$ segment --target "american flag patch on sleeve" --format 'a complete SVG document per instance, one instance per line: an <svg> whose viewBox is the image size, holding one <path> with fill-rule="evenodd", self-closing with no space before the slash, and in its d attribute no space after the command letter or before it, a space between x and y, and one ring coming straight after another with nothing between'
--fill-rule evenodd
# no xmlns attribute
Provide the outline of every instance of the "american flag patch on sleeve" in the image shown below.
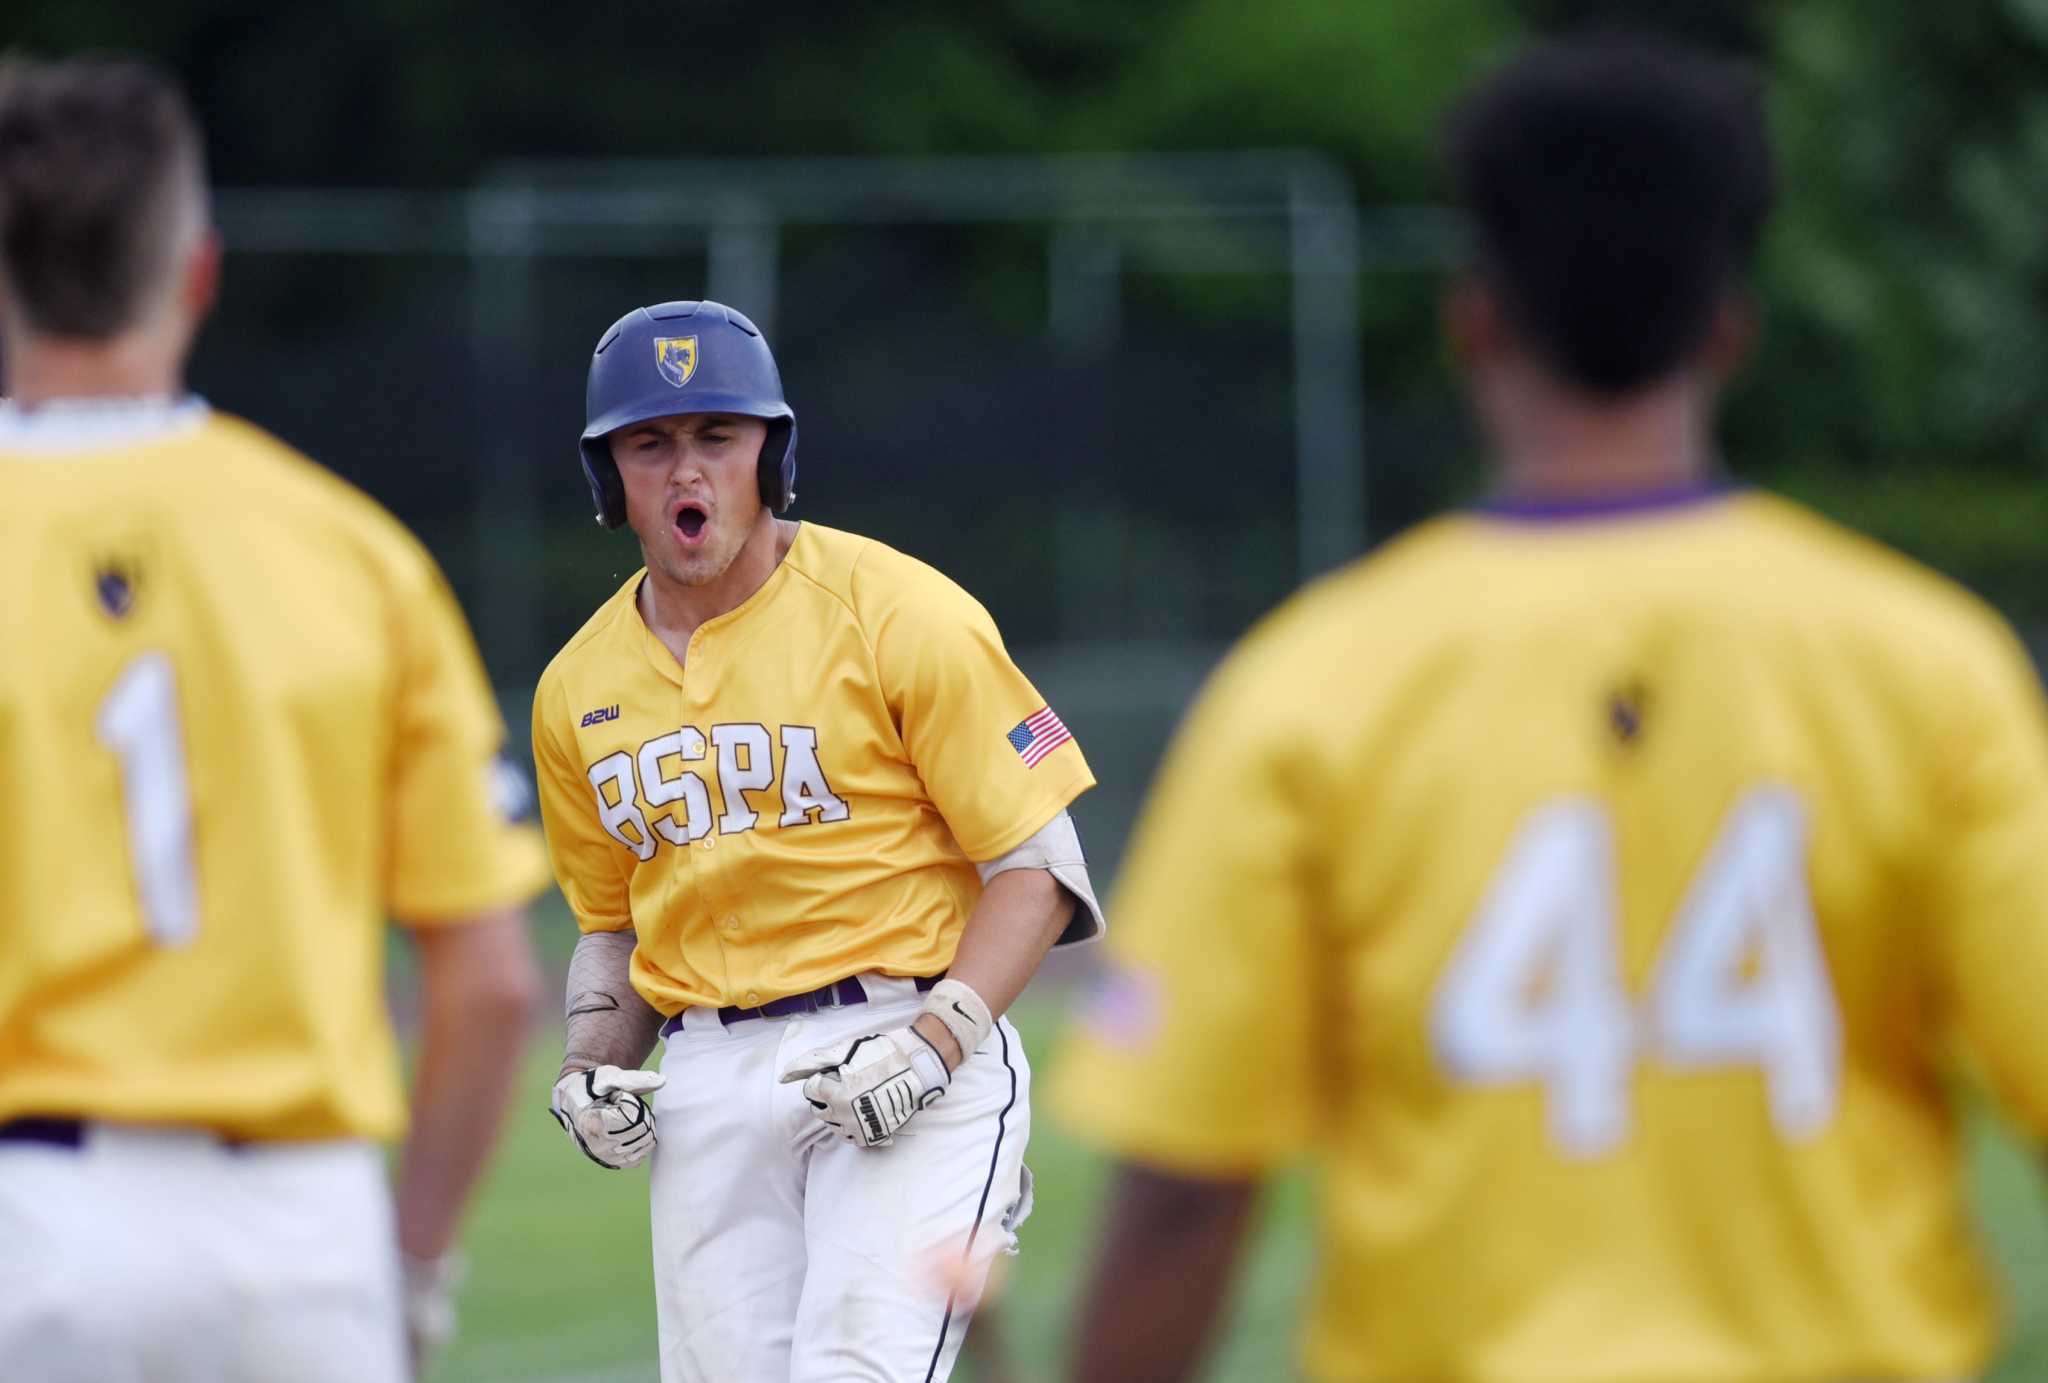
<svg viewBox="0 0 2048 1383"><path fill-rule="evenodd" d="M1029 769L1033 768L1056 748L1072 739L1070 732L1054 711L1047 705L1017 724L1005 737Z"/></svg>

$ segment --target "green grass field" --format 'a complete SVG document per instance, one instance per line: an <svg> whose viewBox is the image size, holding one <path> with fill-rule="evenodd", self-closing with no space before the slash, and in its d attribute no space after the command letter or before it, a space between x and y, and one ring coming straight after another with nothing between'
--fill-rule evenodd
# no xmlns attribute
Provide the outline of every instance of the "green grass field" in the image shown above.
<svg viewBox="0 0 2048 1383"><path fill-rule="evenodd" d="M545 1030L532 1045L508 1136L464 1236L472 1270L464 1296L462 1335L432 1376L432 1383L620 1383L657 1378L644 1173L602 1173L573 1152L544 1110L559 1057L558 1034ZM1104 1170L1098 1160L1043 1117L1034 1128L1029 1160L1038 1178L1037 1206L1002 1293L1003 1334L1020 1381L1046 1383L1058 1377L1074 1296L1085 1280ZM2048 1378L2048 1214L2039 1167L1985 1120L1974 1132L1972 1181L1990 1243L2007 1270L2014 1337L2005 1359L1986 1383L2021 1383ZM1262 1229L1208 1377L1219 1381L1288 1379L1292 1324L1309 1270L1310 1189L1297 1179L1275 1187L1265 1208ZM1057 998L1028 996L1013 1016L1035 1052L1046 1053L1061 1018ZM568 946L566 922L552 912L542 922L544 948L559 957Z"/></svg>

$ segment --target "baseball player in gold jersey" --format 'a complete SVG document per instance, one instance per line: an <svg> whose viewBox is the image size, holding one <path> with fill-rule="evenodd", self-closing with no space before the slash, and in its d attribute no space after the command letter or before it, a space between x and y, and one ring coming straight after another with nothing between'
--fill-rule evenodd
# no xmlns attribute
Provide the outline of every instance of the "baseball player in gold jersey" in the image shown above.
<svg viewBox="0 0 2048 1383"><path fill-rule="evenodd" d="M1052 1081L1057 1108L1124 1158L1094 1290L1084 1291L1077 1378L1142 1383L1189 1375L1258 1181L1300 1150L1319 1167L1321 1264L1304 1346L1309 1377L1363 1383L1925 1383L1978 1376L1994 1345L1994 1299L1960 1199L1957 1126L1938 1074L1951 1032L1968 1040L2026 1125L2048 1132L2048 716L2023 649L1990 609L1931 574L1782 500L1718 483L1711 430L1714 395L1747 330L1739 286L1770 196L1760 104L1748 84L1704 59L1609 38L1533 52L1485 83L1454 125L1455 172L1476 224L1477 265L1452 292L1446 315L1494 456L1495 501L1431 523L1293 599L1230 656L1176 742L1119 881L1115 970Z"/></svg>
<svg viewBox="0 0 2048 1383"><path fill-rule="evenodd" d="M980 1283L1029 1210L1030 1065L1004 1013L1054 943L1092 938L1102 925L1066 806L1094 782L1077 743L1009 658L987 611L940 573L875 541L776 517L794 498L796 424L766 342L743 314L710 301L665 303L628 313L600 339L590 370L583 461L602 523L632 528L646 562L554 658L535 692L534 735L544 820L558 879L583 931L568 984L568 1050L553 1109L589 1158L614 1168L648 1157L663 1383L745 1380L937 1380L949 1376ZM660 1075L638 1070L658 1028L667 1045Z"/></svg>
<svg viewBox="0 0 2048 1383"><path fill-rule="evenodd" d="M219 272L195 125L170 79L136 62L0 63L0 344L9 398L0 407L0 1374L13 1383L393 1383L409 1376L404 1324L418 1352L452 1328L444 1254L498 1124L537 984L519 907L547 878L538 832L515 822L525 783L496 762L503 729L460 614L425 552L377 506L265 434L182 392L183 361ZM405 1116L382 982L386 915L404 920L421 963L425 1018L395 1221L377 1142L400 1133Z"/></svg>

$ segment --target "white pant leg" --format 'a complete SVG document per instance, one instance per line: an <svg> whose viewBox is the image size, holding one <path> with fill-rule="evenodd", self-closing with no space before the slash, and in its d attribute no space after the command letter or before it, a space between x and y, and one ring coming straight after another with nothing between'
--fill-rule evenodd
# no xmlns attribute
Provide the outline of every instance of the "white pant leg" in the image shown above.
<svg viewBox="0 0 2048 1383"><path fill-rule="evenodd" d="M792 1383L931 1383L948 1378L995 1256L1016 1248L1015 1225L1028 1208L1023 1158L1030 1131L1030 1068L1017 1032L1003 1020L971 1059L963 1062L945 1096L921 1111L889 1147L860 1150L834 1136L813 1146L806 1187L808 1267L788 1376ZM914 998L819 1015L788 1034L788 1056L854 1033L905 1026L919 1011Z"/></svg>
<svg viewBox="0 0 2048 1383"><path fill-rule="evenodd" d="M791 1337L805 1270L802 1144L812 1132L792 1116L777 1084L779 1044L789 1024L756 1019L724 1028L712 1010L689 1010L682 1030L668 1037L661 1067L668 1083L653 1096L659 1140L651 1160L650 1203L662 1383L752 1383L787 1379Z"/></svg>
<svg viewBox="0 0 2048 1383"><path fill-rule="evenodd" d="M363 1142L258 1145L225 1151L243 1204L225 1227L232 1238L241 1301L247 1304L233 1334L240 1347L236 1379L337 1383L412 1378L402 1315L395 1214L390 1199L382 1148ZM261 1218L260 1232L244 1235L241 1227Z"/></svg>
<svg viewBox="0 0 2048 1383"><path fill-rule="evenodd" d="M406 1377L391 1211L378 1150L361 1143L281 1144L232 1148L198 1132L98 1127L79 1150L0 1143L0 1353L8 1379L34 1383L398 1383Z"/></svg>

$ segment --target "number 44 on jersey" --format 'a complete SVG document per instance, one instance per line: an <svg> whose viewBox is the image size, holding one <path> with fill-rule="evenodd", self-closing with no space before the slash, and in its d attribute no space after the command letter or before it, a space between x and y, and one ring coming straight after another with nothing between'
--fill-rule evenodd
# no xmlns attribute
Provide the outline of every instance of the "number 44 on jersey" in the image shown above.
<svg viewBox="0 0 2048 1383"><path fill-rule="evenodd" d="M1732 809L1672 924L1639 1011L1632 1005L1621 976L1612 822L1606 809L1590 799L1566 799L1526 817L1490 890L1436 989L1431 1016L1433 1046L1442 1067L1455 1079L1478 1086L1541 1082L1552 1136L1569 1157L1598 1158L1625 1139L1631 1127L1630 1087L1638 1061L1652 1061L1674 1071L1748 1065L1762 1071L1774 1124L1786 1138L1810 1137L1832 1120L1839 1090L1841 1023L1812 908L1805 870L1807 822L1801 802L1789 788L1764 785L1745 794Z"/></svg>

